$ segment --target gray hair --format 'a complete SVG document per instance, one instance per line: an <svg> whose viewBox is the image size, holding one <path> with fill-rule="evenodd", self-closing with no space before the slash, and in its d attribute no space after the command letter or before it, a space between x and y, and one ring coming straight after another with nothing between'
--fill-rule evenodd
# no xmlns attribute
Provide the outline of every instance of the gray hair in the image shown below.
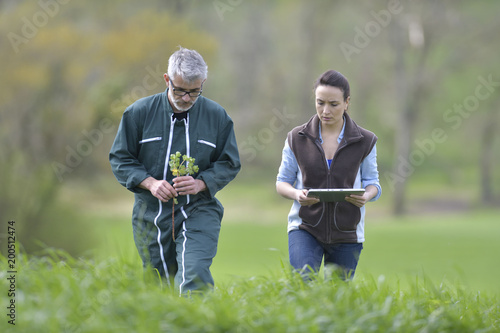
<svg viewBox="0 0 500 333"><path fill-rule="evenodd" d="M192 82L200 79L204 81L207 77L207 66L203 58L197 51L184 48L180 46L180 49L172 54L169 59L168 64L168 68L167 73L169 78L173 79L178 76L179 76L188 83L192 83Z"/></svg>

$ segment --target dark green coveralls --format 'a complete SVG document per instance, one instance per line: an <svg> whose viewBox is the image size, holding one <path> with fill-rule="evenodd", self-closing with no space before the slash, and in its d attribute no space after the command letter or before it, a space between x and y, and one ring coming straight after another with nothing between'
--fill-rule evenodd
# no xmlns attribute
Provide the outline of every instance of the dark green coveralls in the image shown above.
<svg viewBox="0 0 500 333"><path fill-rule="evenodd" d="M135 194L135 201L132 220L135 243L145 267L151 266L169 281L173 276L176 285L182 294L214 283L209 269L216 254L223 209L215 194L233 179L241 168L232 120L221 106L201 95L188 113L187 119L178 120L172 118L173 112L167 97L168 88L165 92L140 99L128 107L124 113L109 156L113 173L120 183ZM204 181L208 189L195 195L177 196L178 202L175 206L175 243L172 237L172 200L165 203L156 198L148 191L137 187L143 180L149 177L166 180L172 184L173 177L168 165L170 154L178 152L195 158L195 162L199 167L199 172L193 177Z"/></svg>

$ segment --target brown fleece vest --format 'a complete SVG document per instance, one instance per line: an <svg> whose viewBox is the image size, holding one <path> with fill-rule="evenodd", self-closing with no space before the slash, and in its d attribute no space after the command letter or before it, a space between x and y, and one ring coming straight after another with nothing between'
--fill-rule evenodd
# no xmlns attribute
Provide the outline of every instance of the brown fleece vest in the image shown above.
<svg viewBox="0 0 500 333"><path fill-rule="evenodd" d="M295 156L302 174L304 188L352 188L362 161L371 151L377 140L376 135L369 131L360 127L345 113L345 123L344 136L333 158L330 170L319 138L319 127L320 119L316 114L307 123L297 127L288 133L288 143ZM359 208L347 202L322 202L309 206L302 206L299 211L299 216L303 222L299 227L308 231L321 242L330 244L337 243L353 243L357 242L356 228L361 216Z"/></svg>

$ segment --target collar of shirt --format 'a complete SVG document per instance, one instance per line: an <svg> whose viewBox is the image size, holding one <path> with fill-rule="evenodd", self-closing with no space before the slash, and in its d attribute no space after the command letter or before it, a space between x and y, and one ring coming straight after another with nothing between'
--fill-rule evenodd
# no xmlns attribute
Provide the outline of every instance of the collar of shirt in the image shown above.
<svg viewBox="0 0 500 333"><path fill-rule="evenodd" d="M183 111L185 112L175 113L175 111L172 115L172 120L174 119L178 119L176 120L180 121L184 119L187 119L188 111Z"/></svg>
<svg viewBox="0 0 500 333"><path fill-rule="evenodd" d="M337 140L339 144L342 140L344 135L345 125L346 124L345 117L343 117L344 121L344 123L341 131L339 135ZM323 143L323 141L321 133L321 121L318 126L319 126L319 137L320 143Z"/></svg>

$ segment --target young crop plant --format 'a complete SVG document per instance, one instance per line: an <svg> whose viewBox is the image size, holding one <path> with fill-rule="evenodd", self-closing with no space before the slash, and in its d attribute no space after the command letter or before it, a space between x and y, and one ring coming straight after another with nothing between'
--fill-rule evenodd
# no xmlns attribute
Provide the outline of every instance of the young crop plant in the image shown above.
<svg viewBox="0 0 500 333"><path fill-rule="evenodd" d="M193 175L199 171L199 167L195 163L195 157L190 157L186 155L183 155L178 151L174 154L170 154L169 166L172 173L174 177L189 175ZM178 200L174 196L172 204L172 237L175 242L175 233L174 212L175 204L178 204ZM180 160L182 155L182 162Z"/></svg>

